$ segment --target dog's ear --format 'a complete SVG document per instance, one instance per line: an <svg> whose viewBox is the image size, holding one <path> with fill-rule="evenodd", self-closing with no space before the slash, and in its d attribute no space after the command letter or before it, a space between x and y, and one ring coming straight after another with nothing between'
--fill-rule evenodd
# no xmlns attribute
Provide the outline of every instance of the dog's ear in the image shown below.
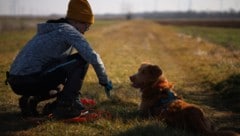
<svg viewBox="0 0 240 136"><path fill-rule="evenodd" d="M163 72L162 71L160 67L156 65L150 65L148 66L149 72L152 74L150 75L157 76L158 77L162 75Z"/></svg>
<svg viewBox="0 0 240 136"><path fill-rule="evenodd" d="M141 64L140 69L141 67L145 67L151 64L149 63L145 62Z"/></svg>

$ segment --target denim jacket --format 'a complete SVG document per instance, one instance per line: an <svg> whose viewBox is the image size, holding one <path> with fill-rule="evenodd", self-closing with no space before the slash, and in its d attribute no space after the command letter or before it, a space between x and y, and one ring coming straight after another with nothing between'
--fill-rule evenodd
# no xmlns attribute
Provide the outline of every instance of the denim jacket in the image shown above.
<svg viewBox="0 0 240 136"><path fill-rule="evenodd" d="M43 70L43 66L57 59L60 59L69 55L70 55L69 49L75 48L78 52L88 63L92 65L97 75L100 84L105 84L108 82L108 78L105 69L104 65L99 55L94 51L86 40L80 32L71 25L67 23L45 23L41 24L38 24L38 28L37 33L23 48L16 57L10 69L10 74L15 75L28 75L34 73L40 72Z"/></svg>

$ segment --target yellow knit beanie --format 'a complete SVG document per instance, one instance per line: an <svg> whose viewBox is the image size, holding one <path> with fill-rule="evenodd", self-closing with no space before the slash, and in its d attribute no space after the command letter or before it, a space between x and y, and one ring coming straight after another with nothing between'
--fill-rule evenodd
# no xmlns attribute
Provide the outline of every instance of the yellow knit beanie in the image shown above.
<svg viewBox="0 0 240 136"><path fill-rule="evenodd" d="M66 18L76 20L76 21L88 23L93 24L94 22L94 16L91 9L90 5L87 0L70 0L68 7L67 15Z"/></svg>

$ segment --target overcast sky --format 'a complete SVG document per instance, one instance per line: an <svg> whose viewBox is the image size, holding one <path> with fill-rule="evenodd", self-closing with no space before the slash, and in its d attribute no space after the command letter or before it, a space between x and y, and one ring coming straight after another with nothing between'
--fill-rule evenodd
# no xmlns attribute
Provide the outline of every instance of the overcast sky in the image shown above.
<svg viewBox="0 0 240 136"><path fill-rule="evenodd" d="M89 0L90 5L91 4L94 14L117 13L135 12L168 11L185 11L189 10L202 11L228 11L232 9L236 11L240 11L240 0ZM0 15L10 15L8 14L17 15L25 14L30 15L44 15L57 14L61 14L65 15L67 10L68 0L0 0Z"/></svg>

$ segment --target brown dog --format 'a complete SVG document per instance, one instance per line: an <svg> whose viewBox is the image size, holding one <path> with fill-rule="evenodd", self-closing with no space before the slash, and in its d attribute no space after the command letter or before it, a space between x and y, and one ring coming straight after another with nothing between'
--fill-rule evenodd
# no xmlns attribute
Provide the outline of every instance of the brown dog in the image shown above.
<svg viewBox="0 0 240 136"><path fill-rule="evenodd" d="M198 107L192 104L187 103L176 95L173 91L173 85L167 81L167 80L163 75L163 73L159 66L150 64L142 64L139 69L137 73L131 76L130 79L134 88L139 88L142 93L141 99L140 110L144 117L156 117L160 120L164 120L169 126L176 127L181 129L185 129L185 128L194 132L199 133L205 136L240 136L236 133L231 131L216 131L209 121L205 118L202 110Z"/></svg>

